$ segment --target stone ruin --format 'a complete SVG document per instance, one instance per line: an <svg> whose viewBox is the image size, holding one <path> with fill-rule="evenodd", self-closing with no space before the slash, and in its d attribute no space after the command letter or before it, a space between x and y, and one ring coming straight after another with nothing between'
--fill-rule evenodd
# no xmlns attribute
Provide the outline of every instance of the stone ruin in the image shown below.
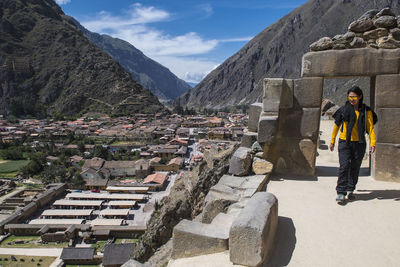
<svg viewBox="0 0 400 267"><path fill-rule="evenodd" d="M251 104L249 111L248 131L244 134L240 147L231 158L229 171L230 175L224 175L216 185L212 187L206 197L203 212L193 221L183 220L174 228L172 258L176 259L225 251L229 251L230 261L241 266L260 266L268 262L274 243L278 220L278 201L274 195L266 192L266 185L272 173L293 178L314 177L321 112L323 86L325 78L350 77L370 77L371 103L378 115L379 120L375 127L377 138L376 151L372 158L372 176L378 180L400 182L400 51L398 43L399 32L397 18L389 9L384 9L379 12L375 10L369 11L348 28L352 31L329 40L324 38L311 45L311 51L303 56L301 78L297 79L264 78L263 102ZM123 266L143 266L131 261Z"/></svg>
<svg viewBox="0 0 400 267"><path fill-rule="evenodd" d="M337 35L332 38L324 37L310 45L310 51L314 52L335 49L333 50L338 50L356 48L366 48L364 47L379 49L393 49L400 48L400 16L397 16L388 8L380 10L371 10L362 15L360 18L350 24L348 28L348 33Z"/></svg>

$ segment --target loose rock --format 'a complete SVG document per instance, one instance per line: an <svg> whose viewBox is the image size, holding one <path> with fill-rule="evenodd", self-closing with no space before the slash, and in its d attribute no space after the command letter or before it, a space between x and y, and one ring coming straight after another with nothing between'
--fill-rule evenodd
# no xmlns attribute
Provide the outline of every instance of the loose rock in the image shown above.
<svg viewBox="0 0 400 267"><path fill-rule="evenodd" d="M397 26L397 20L395 17L391 16L384 16L380 17L374 21L374 26L378 28L393 28Z"/></svg>
<svg viewBox="0 0 400 267"><path fill-rule="evenodd" d="M350 44L351 47L354 48L362 48L366 47L366 43L365 42L362 38L357 37L356 36Z"/></svg>
<svg viewBox="0 0 400 267"><path fill-rule="evenodd" d="M342 50L347 48L346 45L342 44L334 44L333 48L331 49L338 50Z"/></svg>
<svg viewBox="0 0 400 267"><path fill-rule="evenodd" d="M388 36L389 32L386 28L378 28L373 30L365 32L363 35L364 40L375 39L377 39L381 37Z"/></svg>
<svg viewBox="0 0 400 267"><path fill-rule="evenodd" d="M259 144L257 141L253 143L251 148L254 153L263 152L263 150L260 144Z"/></svg>
<svg viewBox="0 0 400 267"><path fill-rule="evenodd" d="M251 153L251 149L243 147L239 147L235 152L232 157L230 161L229 169L229 173L234 175L243 176L249 174L250 169L252 161Z"/></svg>
<svg viewBox="0 0 400 267"><path fill-rule="evenodd" d="M388 37L382 37L378 39L376 43L377 44L379 48L390 49L395 49L400 47L400 42Z"/></svg>
<svg viewBox="0 0 400 267"><path fill-rule="evenodd" d="M379 10L373 9L371 10L370 10L363 14L360 18L361 19L365 19L365 18L369 19L373 19L379 12Z"/></svg>
<svg viewBox="0 0 400 267"><path fill-rule="evenodd" d="M353 32L358 33L362 33L366 31L372 30L374 28L374 24L372 19L364 18L360 18L360 19L351 23L348 29Z"/></svg>
<svg viewBox="0 0 400 267"><path fill-rule="evenodd" d="M333 48L333 42L331 38L327 37L324 37L319 40L315 42L310 45L310 50L313 51L320 51L327 50Z"/></svg>
<svg viewBox="0 0 400 267"><path fill-rule="evenodd" d="M399 41L400 41L400 29L398 28L394 28L390 30L390 37L392 37L392 39Z"/></svg>
<svg viewBox="0 0 400 267"><path fill-rule="evenodd" d="M355 37L355 33L353 37L353 38L346 39L344 35L336 35L336 36L332 38L333 44L333 49L341 49L344 45L345 49L346 47L350 47L350 43L353 39Z"/></svg>
<svg viewBox="0 0 400 267"><path fill-rule="evenodd" d="M352 41L355 36L356 38L356 34L353 32L346 32L343 36L343 38L350 42Z"/></svg>
<svg viewBox="0 0 400 267"><path fill-rule="evenodd" d="M391 16L395 17L396 16L390 8L385 8L383 9L376 14L376 17L379 18L383 16Z"/></svg>
<svg viewBox="0 0 400 267"><path fill-rule="evenodd" d="M271 173L273 168L273 164L263 159L258 158L254 158L252 166L254 174L261 175Z"/></svg>

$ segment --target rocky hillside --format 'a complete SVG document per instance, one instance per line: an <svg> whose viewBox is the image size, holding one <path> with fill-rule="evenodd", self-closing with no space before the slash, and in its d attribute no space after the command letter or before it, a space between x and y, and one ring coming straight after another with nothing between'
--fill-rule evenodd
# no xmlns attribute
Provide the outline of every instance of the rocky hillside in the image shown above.
<svg viewBox="0 0 400 267"><path fill-rule="evenodd" d="M169 196L162 199L153 215L147 225L147 228L135 250L134 258L142 262L146 261L155 253L158 248L166 243L171 238L173 229L182 219L192 219L201 213L204 203L205 198L211 187L218 183L221 177L228 172L229 166L229 160L234 152L238 147L238 145L229 145L231 146L221 152L214 150L211 152L205 152L204 156L205 160L191 171L185 173L185 178L177 180L172 188Z"/></svg>
<svg viewBox="0 0 400 267"><path fill-rule="evenodd" d="M90 31L85 28L77 21L73 20L78 27L90 41L96 45L108 54L130 73L134 79L140 83L144 87L148 89L161 100L173 100L184 93L192 87L176 76L168 69L160 64L144 55L142 52L126 41L106 35L101 35Z"/></svg>
<svg viewBox="0 0 400 267"><path fill-rule="evenodd" d="M164 110L157 98L133 79L121 66L84 36L53 0L1 0L0 6L0 114L13 114L17 116L61 113L71 115L86 111L98 111L117 114L124 114L134 112L145 112L150 113Z"/></svg>
<svg viewBox="0 0 400 267"><path fill-rule="evenodd" d="M267 77L272 78L296 78L300 77L302 55L309 51L309 45L325 36L334 36L341 33L345 33L350 23L358 18L367 11L371 9L380 9L389 6L396 14L400 14L400 2L389 0L372 1L368 0L310 0L261 32L239 51L223 63L194 88L180 97L179 102L184 105L199 107L219 108L225 106L254 102L262 96L262 79ZM331 87L325 89L328 95L333 95L332 91L340 88L342 83L348 83L348 81L329 83Z"/></svg>

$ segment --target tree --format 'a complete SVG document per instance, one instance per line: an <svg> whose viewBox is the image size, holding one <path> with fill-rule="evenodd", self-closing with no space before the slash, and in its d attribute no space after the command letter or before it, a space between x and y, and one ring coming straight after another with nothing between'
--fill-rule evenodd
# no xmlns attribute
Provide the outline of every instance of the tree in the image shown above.
<svg viewBox="0 0 400 267"><path fill-rule="evenodd" d="M99 157L107 160L108 159L112 158L112 156L108 150L107 147L101 146L102 145L97 145L95 146L94 155L95 157Z"/></svg>
<svg viewBox="0 0 400 267"><path fill-rule="evenodd" d="M31 161L24 167L21 169L23 174L27 176L32 176L40 173L44 168L46 163L46 159L47 155L45 153L41 152L36 152L38 153L31 153L29 157Z"/></svg>
<svg viewBox="0 0 400 267"><path fill-rule="evenodd" d="M1 154L2 154L3 159L10 160L20 160L24 159L22 151L24 151L19 147L10 147L7 149L3 150Z"/></svg>
<svg viewBox="0 0 400 267"><path fill-rule="evenodd" d="M77 173L75 173L73 178L72 181L73 184L76 185L80 186L81 185L85 184L85 182L81 175Z"/></svg>
<svg viewBox="0 0 400 267"><path fill-rule="evenodd" d="M179 104L175 106L173 110L173 112L180 115L184 115L184 111L183 107Z"/></svg>
<svg viewBox="0 0 400 267"><path fill-rule="evenodd" d="M84 153L85 151L85 145L84 141L79 141L77 145L78 145L78 148L79 152Z"/></svg>

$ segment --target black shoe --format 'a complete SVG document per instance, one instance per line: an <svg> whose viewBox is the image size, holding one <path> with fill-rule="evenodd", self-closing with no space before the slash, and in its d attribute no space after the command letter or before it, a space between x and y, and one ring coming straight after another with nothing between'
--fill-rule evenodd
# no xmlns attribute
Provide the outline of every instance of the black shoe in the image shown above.
<svg viewBox="0 0 400 267"><path fill-rule="evenodd" d="M345 195L343 194L338 194L336 200L337 204L342 205L346 204L345 203Z"/></svg>
<svg viewBox="0 0 400 267"><path fill-rule="evenodd" d="M355 194L354 196L353 191L348 191L347 194L347 199L350 200L354 200L355 198Z"/></svg>

